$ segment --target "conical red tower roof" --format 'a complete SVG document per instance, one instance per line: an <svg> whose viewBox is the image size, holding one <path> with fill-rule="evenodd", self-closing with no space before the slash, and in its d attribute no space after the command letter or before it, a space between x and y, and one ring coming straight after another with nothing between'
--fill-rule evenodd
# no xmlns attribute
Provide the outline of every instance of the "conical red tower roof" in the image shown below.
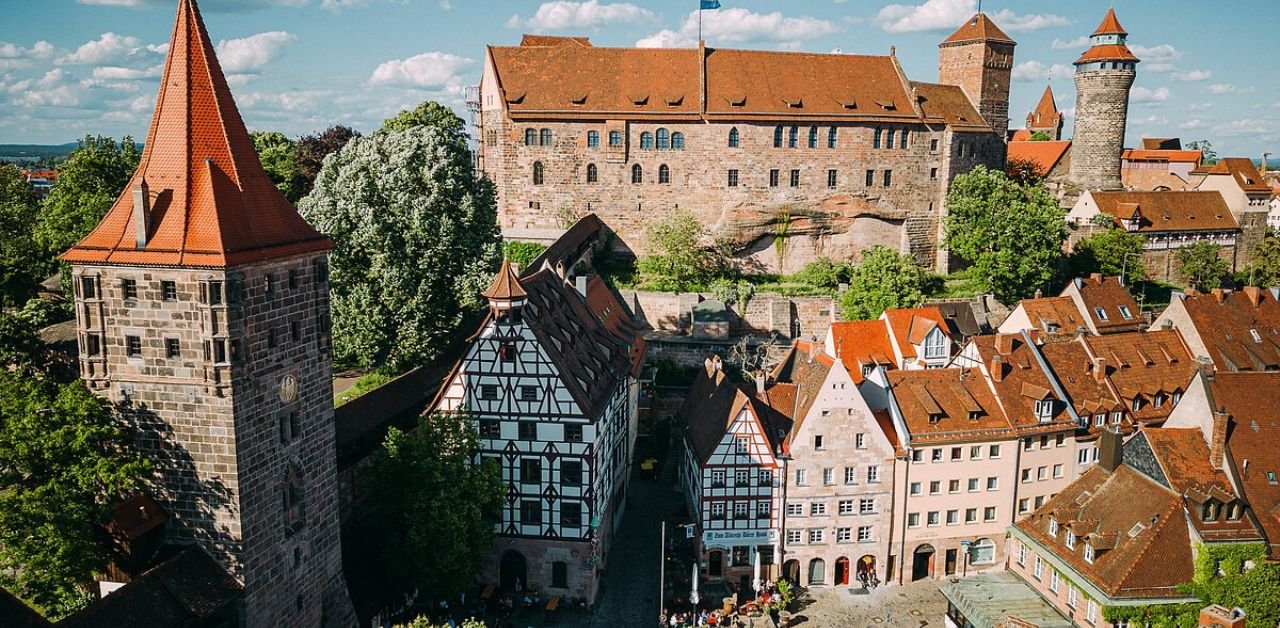
<svg viewBox="0 0 1280 628"><path fill-rule="evenodd" d="M1052 122L1059 115L1051 88L1047 86L1033 114L1037 122L1043 121L1048 122Z"/></svg>
<svg viewBox="0 0 1280 628"><path fill-rule="evenodd" d="M491 285L481 294L491 300L509 301L524 298L528 295L521 285L515 269L508 260L504 260Z"/></svg>
<svg viewBox="0 0 1280 628"><path fill-rule="evenodd" d="M942 44L950 44L975 41L996 41L1010 43L1016 43L997 26L989 17L982 13L978 13L961 25L955 32L942 42Z"/></svg>
<svg viewBox="0 0 1280 628"><path fill-rule="evenodd" d="M332 243L303 220L266 175L229 90L194 0L180 0L157 102L139 166L129 184L95 229L62 256L67 262L154 266L223 267L332 248ZM139 230L134 205L135 190L145 184L150 208L143 244L138 246Z"/></svg>
<svg viewBox="0 0 1280 628"><path fill-rule="evenodd" d="M1103 20L1099 26L1092 34L1092 36L1116 34L1124 35L1128 34L1119 23L1113 8L1109 8Z"/></svg>

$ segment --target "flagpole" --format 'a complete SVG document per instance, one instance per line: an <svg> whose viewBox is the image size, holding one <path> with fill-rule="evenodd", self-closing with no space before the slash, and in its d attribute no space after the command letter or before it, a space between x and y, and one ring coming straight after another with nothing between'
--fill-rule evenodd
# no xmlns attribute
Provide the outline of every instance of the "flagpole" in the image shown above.
<svg viewBox="0 0 1280 628"><path fill-rule="evenodd" d="M703 38L702 31L702 5L701 0L699 0L698 20L699 34L699 41L701 42Z"/></svg>

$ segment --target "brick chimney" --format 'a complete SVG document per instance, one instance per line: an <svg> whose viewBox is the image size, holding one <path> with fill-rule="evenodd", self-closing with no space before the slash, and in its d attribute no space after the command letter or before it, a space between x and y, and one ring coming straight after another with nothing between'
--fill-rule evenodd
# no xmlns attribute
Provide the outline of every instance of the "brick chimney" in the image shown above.
<svg viewBox="0 0 1280 628"><path fill-rule="evenodd" d="M989 366L990 375L993 381L999 382L1003 380L1004 374L1004 363L1001 355L999 354L992 356Z"/></svg>
<svg viewBox="0 0 1280 628"><path fill-rule="evenodd" d="M1216 470L1222 470L1223 468L1228 429L1231 418L1222 408L1213 413L1213 418L1210 448L1210 464Z"/></svg>
<svg viewBox="0 0 1280 628"><path fill-rule="evenodd" d="M1099 442L1099 466L1110 472L1114 471L1122 463L1123 445L1123 439L1118 430L1109 428L1103 428Z"/></svg>
<svg viewBox="0 0 1280 628"><path fill-rule="evenodd" d="M1200 612L1197 627L1202 628L1245 628L1247 613L1240 606L1231 609L1215 604L1203 608Z"/></svg>
<svg viewBox="0 0 1280 628"><path fill-rule="evenodd" d="M1245 286L1243 289L1244 294L1246 295L1250 302L1255 308L1259 306L1263 296L1261 287L1255 286Z"/></svg>
<svg viewBox="0 0 1280 628"><path fill-rule="evenodd" d="M1098 283L1102 283L1103 279L1103 275L1100 273L1091 273L1089 277L1090 280Z"/></svg>
<svg viewBox="0 0 1280 628"><path fill-rule="evenodd" d="M1091 370L1095 380L1099 383L1104 383L1106 379L1107 363L1107 358L1100 356L1092 358L1092 366Z"/></svg>

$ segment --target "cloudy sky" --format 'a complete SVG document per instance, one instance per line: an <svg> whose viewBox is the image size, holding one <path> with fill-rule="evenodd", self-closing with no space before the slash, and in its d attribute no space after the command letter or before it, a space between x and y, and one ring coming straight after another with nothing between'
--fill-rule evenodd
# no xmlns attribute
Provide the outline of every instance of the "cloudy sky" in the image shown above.
<svg viewBox="0 0 1280 628"><path fill-rule="evenodd" d="M272 129L295 135L319 131L336 122L370 130L395 110L434 98L461 110L463 87L477 83L485 44L515 44L523 32L587 35L599 46L690 46L697 37L696 0L479 1L475 0L199 0L205 19L245 120L252 129ZM1018 42L1010 114L1017 126L1048 84L1053 85L1060 107L1070 114L1075 100L1070 64L1112 3L1141 62L1130 108L1130 144L1140 135L1211 139L1222 154L1258 157L1265 149L1280 152L1280 71L1274 67L1274 25L1280 22L1280 1L1227 2L1131 0L985 0L984 9ZM6 0L0 28L0 143L63 143L88 133L144 136L178 0ZM910 79L937 80L937 43L977 9L975 0L790 0L722 0L723 9L703 13L704 34L710 46L884 54L893 44Z"/></svg>

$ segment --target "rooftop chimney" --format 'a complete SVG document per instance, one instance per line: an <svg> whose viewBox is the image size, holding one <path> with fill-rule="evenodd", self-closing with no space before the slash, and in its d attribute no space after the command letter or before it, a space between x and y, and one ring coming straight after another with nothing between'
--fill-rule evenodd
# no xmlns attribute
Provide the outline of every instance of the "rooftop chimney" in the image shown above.
<svg viewBox="0 0 1280 628"><path fill-rule="evenodd" d="M1123 445L1123 440L1118 430L1107 427L1103 428L1099 442L1099 466L1111 473L1122 463Z"/></svg>
<svg viewBox="0 0 1280 628"><path fill-rule="evenodd" d="M577 290L584 298L587 296L587 291L588 277L585 275L578 275L574 277L576 291Z"/></svg>
<svg viewBox="0 0 1280 628"><path fill-rule="evenodd" d="M765 391L765 377L763 372L755 374L755 387L757 395L763 395Z"/></svg>
<svg viewBox="0 0 1280 628"><path fill-rule="evenodd" d="M1262 298L1262 288L1255 286L1245 286L1243 289L1244 294L1246 295L1250 302L1254 307L1258 307L1260 305Z"/></svg>
<svg viewBox="0 0 1280 628"><path fill-rule="evenodd" d="M1211 293L1216 301L1220 304L1224 302L1228 291L1224 290L1220 288L1214 288Z"/></svg>
<svg viewBox="0 0 1280 628"><path fill-rule="evenodd" d="M1003 380L1004 374L1004 366L1002 356L998 354L991 358L989 366L990 375L993 381L999 382Z"/></svg>
<svg viewBox="0 0 1280 628"><path fill-rule="evenodd" d="M1089 277L1091 280L1100 283L1103 281L1103 275L1100 273L1091 273Z"/></svg>
<svg viewBox="0 0 1280 628"><path fill-rule="evenodd" d="M133 203L133 214L135 229L136 248L144 249L149 239L151 212L149 190L144 178L132 189Z"/></svg>
<svg viewBox="0 0 1280 628"><path fill-rule="evenodd" d="M1210 444L1210 463L1213 469L1222 471L1225 454L1225 449L1229 424L1231 420L1230 415L1220 409L1213 414L1212 434L1211 436L1212 440Z"/></svg>
<svg viewBox="0 0 1280 628"><path fill-rule="evenodd" d="M1043 297L1043 291L1039 288L1037 288L1034 293L1034 297L1032 298L1039 299Z"/></svg>
<svg viewBox="0 0 1280 628"><path fill-rule="evenodd" d="M1092 359L1092 372L1095 379L1100 384L1105 382L1107 367L1107 361L1105 357L1099 356Z"/></svg>

